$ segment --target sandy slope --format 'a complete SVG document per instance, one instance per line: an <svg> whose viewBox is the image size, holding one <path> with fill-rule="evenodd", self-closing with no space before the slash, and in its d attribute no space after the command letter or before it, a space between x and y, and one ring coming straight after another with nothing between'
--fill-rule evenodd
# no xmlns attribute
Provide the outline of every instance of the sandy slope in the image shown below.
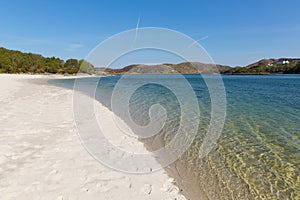
<svg viewBox="0 0 300 200"><path fill-rule="evenodd" d="M48 85L39 85L25 79L43 79L48 78L43 76L13 75L0 75L0 195L0 199L101 199L125 199L155 199L159 200L170 199L185 199L178 191L177 187L173 185L172 181L163 170L151 174L139 175L127 174L115 171L102 165L93 159L80 143L73 120L72 105L72 91ZM113 115L108 109L102 106L101 111L104 116ZM137 146L141 146L140 141L135 141Z"/></svg>

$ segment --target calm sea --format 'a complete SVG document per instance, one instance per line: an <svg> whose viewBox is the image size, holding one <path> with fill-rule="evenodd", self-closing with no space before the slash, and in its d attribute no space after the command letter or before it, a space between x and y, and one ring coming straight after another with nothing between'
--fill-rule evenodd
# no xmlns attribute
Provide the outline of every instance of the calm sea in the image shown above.
<svg viewBox="0 0 300 200"><path fill-rule="evenodd" d="M201 113L197 135L191 146L177 161L179 173L186 173L194 175L193 187L200 189L208 199L300 199L300 75L254 75L248 76L232 75L222 76L225 88L227 104L226 121L221 135L214 149L204 158L199 158L199 150L203 138L206 133L210 123L211 101L207 86L200 75L183 75L194 91ZM169 88L156 84L151 83L160 80L167 80L174 83L179 89L182 83L175 75L134 75L118 87L131 88L140 80L150 83L137 89L131 96L129 105L130 115L137 124L146 126L149 122L149 108L155 104L160 104L166 109L167 119L161 132L163 142L168 143L178 128L181 117L180 106L177 96ZM115 86L122 76L112 76L99 78L86 78L82 79L87 89L99 81L95 97L107 107L111 108L111 96ZM49 83L64 87L72 88L74 83L72 79L52 80ZM187 101L192 97L186 96Z"/></svg>

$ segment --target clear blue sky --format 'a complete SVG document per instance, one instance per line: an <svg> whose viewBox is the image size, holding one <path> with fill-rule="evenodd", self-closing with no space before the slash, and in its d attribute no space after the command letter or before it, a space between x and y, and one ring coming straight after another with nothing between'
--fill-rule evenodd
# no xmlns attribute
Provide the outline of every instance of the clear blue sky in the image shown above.
<svg viewBox="0 0 300 200"><path fill-rule="evenodd" d="M64 0L7 0L0 2L0 45L10 49L39 53L45 56L56 56L64 59L71 58L84 58L95 46L108 37L119 32L135 28L140 15L140 27L164 27L179 31L197 40L203 38L199 42L208 52L217 63L232 65L245 65L262 58L279 57L300 57L300 0L211 0L179 1L159 0L119 1L109 0L105 1L97 0L68 1Z"/></svg>

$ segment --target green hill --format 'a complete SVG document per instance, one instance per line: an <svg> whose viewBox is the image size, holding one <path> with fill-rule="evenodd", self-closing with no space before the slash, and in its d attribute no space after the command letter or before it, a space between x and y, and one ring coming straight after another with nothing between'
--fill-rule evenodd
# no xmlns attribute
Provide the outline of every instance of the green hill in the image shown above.
<svg viewBox="0 0 300 200"><path fill-rule="evenodd" d="M276 73L281 74L299 74L300 72L300 59L286 58L282 58L278 59L264 59L257 62L251 64L245 67L238 67L232 68L224 72L226 74L272 74Z"/></svg>

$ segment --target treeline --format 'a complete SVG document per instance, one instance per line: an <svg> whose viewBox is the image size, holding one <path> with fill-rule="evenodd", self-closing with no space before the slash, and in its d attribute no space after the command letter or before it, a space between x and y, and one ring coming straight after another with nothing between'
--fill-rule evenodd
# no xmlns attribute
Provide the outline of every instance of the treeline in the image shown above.
<svg viewBox="0 0 300 200"><path fill-rule="evenodd" d="M95 70L94 71L94 66L86 61L82 60L73 59L69 59L65 61L59 58L53 57L43 57L42 55L30 53L25 53L18 51L14 50L10 50L0 47L0 73L26 73L41 74L45 73L56 74L56 73L61 74L75 74L79 72L84 73L93 74Z"/></svg>

